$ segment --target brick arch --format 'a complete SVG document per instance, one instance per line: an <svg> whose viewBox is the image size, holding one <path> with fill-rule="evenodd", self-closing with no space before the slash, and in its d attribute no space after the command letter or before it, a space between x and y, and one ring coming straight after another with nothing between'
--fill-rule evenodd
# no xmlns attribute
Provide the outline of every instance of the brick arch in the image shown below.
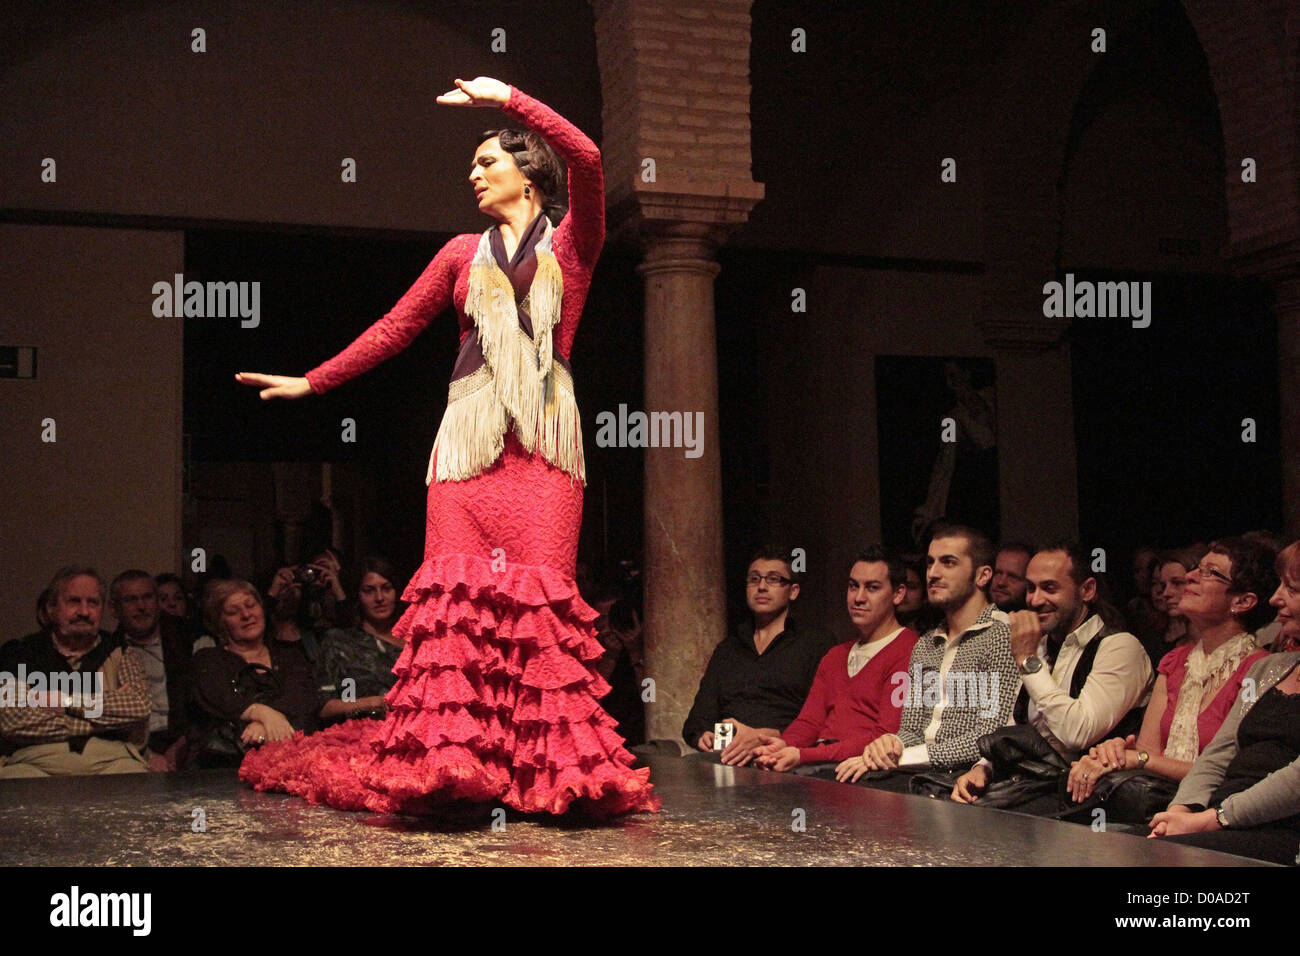
<svg viewBox="0 0 1300 956"><path fill-rule="evenodd" d="M1297 127L1300 117L1296 88L1300 58L1300 14L1289 0L1261 0L1248 4L1227 3L1222 0L1184 0L1182 4L1206 55L1219 109L1225 149L1225 182L1229 223L1229 258L1235 258L1295 240L1300 229L1300 155ZM1246 156L1256 159L1258 181L1252 184L1242 184L1240 160Z"/></svg>

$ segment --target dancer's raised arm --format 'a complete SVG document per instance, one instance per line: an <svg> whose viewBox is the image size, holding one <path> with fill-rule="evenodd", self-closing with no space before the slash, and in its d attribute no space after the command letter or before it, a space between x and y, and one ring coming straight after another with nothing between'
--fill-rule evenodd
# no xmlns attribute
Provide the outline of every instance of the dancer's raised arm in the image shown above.
<svg viewBox="0 0 1300 956"><path fill-rule="evenodd" d="M471 81L455 80L458 88L439 97L438 102L445 105L495 106L540 134L562 159L567 167L569 203L567 217L558 225L556 242L569 244L584 262L594 265L603 244L605 233L605 207L603 172L600 150L591 139L574 125L549 107L515 87L489 77L478 77Z"/></svg>

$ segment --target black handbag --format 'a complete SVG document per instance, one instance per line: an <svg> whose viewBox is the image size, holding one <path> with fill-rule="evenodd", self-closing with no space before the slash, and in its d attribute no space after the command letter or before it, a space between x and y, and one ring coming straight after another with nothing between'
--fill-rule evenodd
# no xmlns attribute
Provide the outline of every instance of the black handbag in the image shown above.
<svg viewBox="0 0 1300 956"><path fill-rule="evenodd" d="M993 764L992 780L978 801L979 805L997 808L1014 809L1028 803L1042 801L1052 803L1055 810L1065 810L1064 789L1070 766L1031 725L1014 725L1000 728L979 738L977 745L981 755Z"/></svg>
<svg viewBox="0 0 1300 956"><path fill-rule="evenodd" d="M203 768L239 766L248 748L241 740L245 721L237 720L215 720L203 727L190 749L189 764ZM283 694L283 681L277 672L259 663L246 663L231 680L235 693L249 705L277 700Z"/></svg>
<svg viewBox="0 0 1300 956"><path fill-rule="evenodd" d="M1132 824L1147 824L1156 813L1164 811L1172 801L1177 791L1178 783L1141 769L1114 771L1102 777L1094 789L1092 796L1098 799L1108 822Z"/></svg>

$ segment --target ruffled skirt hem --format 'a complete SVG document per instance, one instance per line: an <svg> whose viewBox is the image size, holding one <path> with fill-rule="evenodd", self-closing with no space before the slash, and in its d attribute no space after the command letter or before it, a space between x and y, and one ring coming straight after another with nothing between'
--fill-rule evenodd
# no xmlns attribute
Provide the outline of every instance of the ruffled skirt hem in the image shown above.
<svg viewBox="0 0 1300 956"><path fill-rule="evenodd" d="M393 632L406 643L393 670L398 679L387 695L388 715L384 720L351 720L311 735L265 745L245 757L238 776L259 790L279 790L340 809L400 813L432 813L452 802L500 802L522 812L563 814L575 805L596 818L660 808L646 768L636 769L613 720L597 702L610 688L591 666L604 653L594 631L595 612L582 600L571 580L547 567L508 565L498 570L493 562L472 555L445 555L425 561L402 595L410 605Z"/></svg>

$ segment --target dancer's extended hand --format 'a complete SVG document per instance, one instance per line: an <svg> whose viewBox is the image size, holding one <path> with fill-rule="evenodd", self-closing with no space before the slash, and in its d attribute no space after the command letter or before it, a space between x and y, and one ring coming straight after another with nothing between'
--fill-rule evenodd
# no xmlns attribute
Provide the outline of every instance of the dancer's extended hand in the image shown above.
<svg viewBox="0 0 1300 956"><path fill-rule="evenodd" d="M275 398L297 399L312 394L311 386L305 377L293 377L247 372L240 372L235 375L236 381L242 384L262 388L260 398L264 400Z"/></svg>
<svg viewBox="0 0 1300 956"><path fill-rule="evenodd" d="M454 81L458 88L437 97L436 102L443 105L479 107L492 107L507 103L510 96L510 87L501 81L489 77L481 76L469 81L465 81L458 78Z"/></svg>

